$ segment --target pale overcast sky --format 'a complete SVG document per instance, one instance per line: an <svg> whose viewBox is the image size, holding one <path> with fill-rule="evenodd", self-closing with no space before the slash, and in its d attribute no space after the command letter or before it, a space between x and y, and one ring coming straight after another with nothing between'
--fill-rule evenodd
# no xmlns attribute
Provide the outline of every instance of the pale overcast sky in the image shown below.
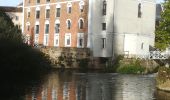
<svg viewBox="0 0 170 100"><path fill-rule="evenodd" d="M0 6L15 6L19 4L19 3L23 1L21 0L0 0ZM157 2L158 3L164 1L162 0L156 0Z"/></svg>

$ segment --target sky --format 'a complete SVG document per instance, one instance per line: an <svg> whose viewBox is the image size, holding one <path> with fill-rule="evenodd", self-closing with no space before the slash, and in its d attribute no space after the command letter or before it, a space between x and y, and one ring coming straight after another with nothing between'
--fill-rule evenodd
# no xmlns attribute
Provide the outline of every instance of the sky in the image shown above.
<svg viewBox="0 0 170 100"><path fill-rule="evenodd" d="M0 0L0 6L15 6L19 4L19 3L23 1L21 0ZM157 3L159 3L163 1L164 0L156 0Z"/></svg>

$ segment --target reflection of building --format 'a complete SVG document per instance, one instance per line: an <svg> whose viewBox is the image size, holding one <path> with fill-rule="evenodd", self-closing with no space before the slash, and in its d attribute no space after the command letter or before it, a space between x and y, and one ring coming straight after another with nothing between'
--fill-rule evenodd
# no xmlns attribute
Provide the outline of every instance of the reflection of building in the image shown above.
<svg viewBox="0 0 170 100"><path fill-rule="evenodd" d="M22 11L22 7L20 6L23 4L20 4L16 7L12 7L4 6L0 6L0 10L4 11L12 20L14 24L14 25L18 25L19 28L22 29L22 17L23 19L22 15L23 17L22 13L23 15Z"/></svg>
<svg viewBox="0 0 170 100"><path fill-rule="evenodd" d="M155 4L155 0L62 0L58 1L54 0L24 0L24 33L29 35L32 39L32 43L37 44L43 44L44 46L63 47L90 48L94 57L111 57L115 54L125 54L133 56L141 56L149 54L149 47L154 45L155 18L155 10L156 6Z"/></svg>

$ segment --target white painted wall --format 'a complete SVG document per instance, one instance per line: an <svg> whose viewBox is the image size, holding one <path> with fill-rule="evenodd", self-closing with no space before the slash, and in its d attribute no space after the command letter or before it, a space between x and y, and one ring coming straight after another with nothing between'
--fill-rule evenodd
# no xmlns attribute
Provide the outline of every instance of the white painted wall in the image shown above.
<svg viewBox="0 0 170 100"><path fill-rule="evenodd" d="M124 54L126 50L127 51L128 51L130 55L146 55L149 51L149 45L154 46L154 41L155 21L155 15L156 5L155 0L107 0L107 13L105 17L102 16L102 4L103 0L89 0L89 20L88 18L89 25L88 29L89 33L88 42L88 47L91 48L94 57L110 57L114 56L113 54L119 55L120 54ZM142 17L138 19L138 4L141 3L142 5ZM106 48L103 49L101 43L102 45L102 41L101 38L106 38L107 42L106 44L107 44ZM107 27L107 31L102 31L102 27L101 23L104 23L102 22L106 22ZM141 50L141 46L142 42L144 45L142 49Z"/></svg>

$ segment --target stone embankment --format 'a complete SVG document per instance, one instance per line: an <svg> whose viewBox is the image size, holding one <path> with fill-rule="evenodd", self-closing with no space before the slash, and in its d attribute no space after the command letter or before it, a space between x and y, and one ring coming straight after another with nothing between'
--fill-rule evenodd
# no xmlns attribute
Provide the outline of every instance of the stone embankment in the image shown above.
<svg viewBox="0 0 170 100"><path fill-rule="evenodd" d="M170 68L162 67L160 67L158 71L158 74L156 78L157 84L157 88L164 91L170 91Z"/></svg>

